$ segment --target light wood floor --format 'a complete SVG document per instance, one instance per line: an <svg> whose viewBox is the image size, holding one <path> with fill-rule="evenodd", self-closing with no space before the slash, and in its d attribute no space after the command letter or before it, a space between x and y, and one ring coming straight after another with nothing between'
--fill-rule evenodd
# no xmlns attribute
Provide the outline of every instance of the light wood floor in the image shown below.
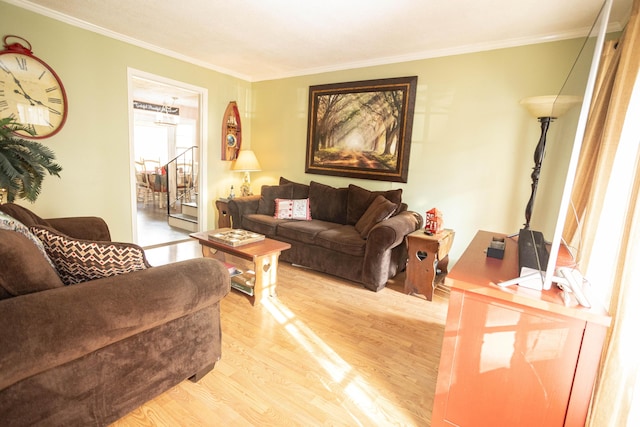
<svg viewBox="0 0 640 427"><path fill-rule="evenodd" d="M136 224L137 228L137 243L143 247L151 247L168 243L189 240L189 232L169 225L167 217L167 212L166 208L160 208L154 204L145 205L138 201L136 215L137 220ZM173 212L179 212L176 208Z"/></svg>
<svg viewBox="0 0 640 427"><path fill-rule="evenodd" d="M404 274L399 275L382 291L375 293L351 282L281 263L279 269L278 296L265 305L252 307L243 295L233 290L221 303L222 357L213 370L198 383L185 381L116 422L113 426L428 426L430 422L448 299L447 291L438 287L432 302L402 293Z"/></svg>

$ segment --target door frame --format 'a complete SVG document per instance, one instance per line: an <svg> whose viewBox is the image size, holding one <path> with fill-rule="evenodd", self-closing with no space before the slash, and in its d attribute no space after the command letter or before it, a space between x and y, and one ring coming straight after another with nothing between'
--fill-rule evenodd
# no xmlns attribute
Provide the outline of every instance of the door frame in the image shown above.
<svg viewBox="0 0 640 427"><path fill-rule="evenodd" d="M198 231L204 231L206 219L208 215L208 207L205 200L207 177L207 152L208 128L207 124L208 110L208 89L132 68L127 66L128 100L129 128L129 161L131 190L130 207L132 229L132 241L138 243L137 222L137 204L136 189L134 139L133 78L139 78L165 85L175 86L176 88L191 91L198 94L199 106L198 130L199 134L198 147L199 166L198 175L198 195L197 199L198 207Z"/></svg>

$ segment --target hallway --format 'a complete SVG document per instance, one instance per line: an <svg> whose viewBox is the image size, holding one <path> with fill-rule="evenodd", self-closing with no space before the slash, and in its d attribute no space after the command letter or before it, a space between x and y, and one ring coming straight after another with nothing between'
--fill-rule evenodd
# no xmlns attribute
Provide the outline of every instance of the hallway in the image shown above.
<svg viewBox="0 0 640 427"><path fill-rule="evenodd" d="M189 232L169 225L167 219L166 212L166 208L159 208L155 205L151 204L145 207L143 202L138 202L137 209L137 230L138 244L144 248L148 248L189 240Z"/></svg>

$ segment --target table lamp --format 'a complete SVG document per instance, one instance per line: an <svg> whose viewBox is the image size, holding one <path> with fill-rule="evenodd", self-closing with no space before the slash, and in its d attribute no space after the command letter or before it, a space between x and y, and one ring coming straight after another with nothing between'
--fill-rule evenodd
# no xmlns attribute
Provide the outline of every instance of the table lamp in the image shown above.
<svg viewBox="0 0 640 427"><path fill-rule="evenodd" d="M249 196L253 194L250 187L250 172L255 171L260 171L261 169L260 165L253 151L249 150L240 150L237 158L232 165L231 170L240 172L244 172L243 182L241 186L241 196Z"/></svg>

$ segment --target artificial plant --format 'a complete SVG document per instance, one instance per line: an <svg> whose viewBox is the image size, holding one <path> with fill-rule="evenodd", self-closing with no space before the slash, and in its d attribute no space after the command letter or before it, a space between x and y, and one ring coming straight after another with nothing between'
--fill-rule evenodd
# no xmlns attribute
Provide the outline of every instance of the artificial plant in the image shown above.
<svg viewBox="0 0 640 427"><path fill-rule="evenodd" d="M23 131L33 136L32 130L15 121L14 117L0 118L0 188L7 190L7 201L12 202L17 198L25 199L34 203L41 191L42 183L47 172L51 175L60 176L63 167L54 162L56 156L51 149L38 142L23 138L15 131Z"/></svg>

